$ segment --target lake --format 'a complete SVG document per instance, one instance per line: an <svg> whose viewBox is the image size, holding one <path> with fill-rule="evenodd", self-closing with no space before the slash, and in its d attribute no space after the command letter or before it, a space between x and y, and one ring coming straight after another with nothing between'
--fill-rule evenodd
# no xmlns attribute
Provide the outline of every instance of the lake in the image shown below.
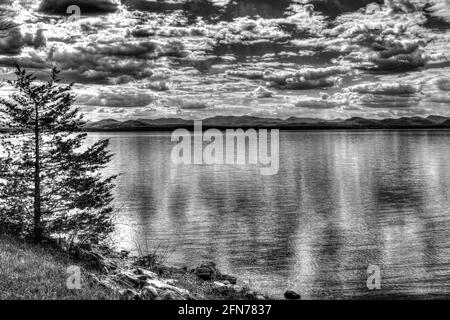
<svg viewBox="0 0 450 320"><path fill-rule="evenodd" d="M115 194L120 213L117 218L116 243L118 247L135 251L139 247L159 248L168 252L167 264L194 267L201 261L215 261L220 269L236 276L254 288L280 297L286 289L293 289L306 298L432 297L450 295L450 131L369 131L314 131L280 132L280 166L278 175L263 176L256 165L184 165L171 163L170 152L175 143L171 141L169 132L149 133L91 133L88 140L109 137L115 157L105 173L112 174L120 173ZM369 291L366 284L370 264L381 269L381 290Z"/></svg>

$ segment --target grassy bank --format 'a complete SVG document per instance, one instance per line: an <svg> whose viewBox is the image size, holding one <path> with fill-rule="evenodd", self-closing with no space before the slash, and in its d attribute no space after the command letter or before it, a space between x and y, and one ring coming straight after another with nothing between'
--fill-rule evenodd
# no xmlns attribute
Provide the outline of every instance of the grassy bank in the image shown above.
<svg viewBox="0 0 450 320"><path fill-rule="evenodd" d="M85 276L89 273L82 269L82 289L78 290L69 290L66 286L66 282L68 275L66 272L68 267L76 264L60 250L54 249L48 246L36 245L4 235L0 235L0 299L30 299L47 300L55 299L59 300L68 299L72 300L89 299L118 299L117 295L111 291L98 285L89 283Z"/></svg>
<svg viewBox="0 0 450 320"><path fill-rule="evenodd" d="M74 260L58 247L49 245L38 245L6 235L0 235L0 300L30 299L35 300L93 300L104 299L113 300L124 298L119 289L105 286L105 280L113 278L124 272L129 276L136 277L130 274L130 270L137 270L134 264L137 260L127 258L117 261L121 266L118 273L100 273L90 268L83 262ZM154 297L150 299L159 299L164 296L165 289L169 283L176 285L175 291L179 289L188 291L190 299L227 300L233 299L254 300L262 296L246 287L219 284L213 281L202 281L192 270L169 267L159 264L144 267L158 276L153 281L158 283L159 297ZM74 265L79 266L81 270L81 290L68 290L66 283L69 276L67 272L68 267Z"/></svg>

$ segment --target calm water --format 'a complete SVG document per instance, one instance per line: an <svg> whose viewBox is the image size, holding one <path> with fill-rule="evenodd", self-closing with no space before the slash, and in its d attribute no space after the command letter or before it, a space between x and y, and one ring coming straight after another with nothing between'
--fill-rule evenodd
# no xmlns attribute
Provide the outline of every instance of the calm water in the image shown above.
<svg viewBox="0 0 450 320"><path fill-rule="evenodd" d="M108 173L122 173L117 182L116 198L122 212L118 222L117 242L120 247L135 250L137 244L170 247L169 264L193 266L203 260L214 260L221 268L263 291L280 296L288 287L299 292L306 298L346 298L382 296L396 297L450 294L450 131L349 131L333 132L320 131L316 132L280 132L280 172L274 176L261 176L256 166L237 166L175 165L170 162L170 133L112 133L90 134L91 139L109 136L115 157ZM368 265L380 265L382 276L382 290L375 292L366 289Z"/></svg>

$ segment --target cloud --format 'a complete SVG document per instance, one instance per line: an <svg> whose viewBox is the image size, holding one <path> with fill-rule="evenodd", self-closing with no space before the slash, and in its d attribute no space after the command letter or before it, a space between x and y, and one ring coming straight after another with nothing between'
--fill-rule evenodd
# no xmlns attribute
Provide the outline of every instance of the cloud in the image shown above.
<svg viewBox="0 0 450 320"><path fill-rule="evenodd" d="M448 1L446 0L436 0L431 3L431 7L428 9L434 16L439 17L443 19L448 22L450 22L450 9L448 5Z"/></svg>
<svg viewBox="0 0 450 320"><path fill-rule="evenodd" d="M46 40L43 29L37 29L34 35L28 32L23 34L22 30L18 27L14 27L4 32L6 34L3 36L0 35L0 54L20 54L25 46L33 47L36 49L46 46Z"/></svg>
<svg viewBox="0 0 450 320"><path fill-rule="evenodd" d="M95 90L85 88L77 90L78 96L76 103L78 105L88 106L105 107L128 108L144 107L149 105L154 102L158 101L158 97L154 94L140 90L129 88L108 87Z"/></svg>
<svg viewBox="0 0 450 320"><path fill-rule="evenodd" d="M182 57L187 55L183 43L177 40L171 40L166 42L148 41L131 41L121 40L123 41L108 43L106 44L90 43L88 48L90 53L112 56L127 56L144 59L154 59L163 56L167 56Z"/></svg>
<svg viewBox="0 0 450 320"><path fill-rule="evenodd" d="M416 12L422 8L419 4L409 0L385 0L385 4L389 9L388 13L392 14L405 13L409 13Z"/></svg>
<svg viewBox="0 0 450 320"><path fill-rule="evenodd" d="M450 103L450 94L434 94L432 95L427 95L427 96L424 100L425 103L429 103L448 104Z"/></svg>
<svg viewBox="0 0 450 320"><path fill-rule="evenodd" d="M262 79L264 75L264 71L258 70L229 70L225 73L229 76L236 77L240 77L250 79Z"/></svg>
<svg viewBox="0 0 450 320"><path fill-rule="evenodd" d="M378 95L364 95L360 97L358 103L363 106L370 108L410 108L418 105L421 100L419 97L407 96Z"/></svg>
<svg viewBox="0 0 450 320"><path fill-rule="evenodd" d="M144 10L145 5L129 8L115 0L50 0L18 1L0 0L0 11L17 11L18 28L0 35L0 64L7 67L17 60L25 67L34 69L39 75L54 65L63 69L62 78L80 83L79 101L88 114L99 108L110 109L124 118L140 114L150 114L155 117L171 114L188 118L222 114L233 115L302 116L307 115L329 117L361 115L396 114L426 110L446 113L449 96L448 74L450 66L448 59L450 36L448 26L440 18L439 31L430 25L430 15L443 18L449 11L444 0L375 1L367 0L350 1L320 0L287 1L282 10L292 3L282 18L266 18L271 12L220 20L197 16L180 2L164 6L170 10ZM65 23L65 11L69 2L81 6L81 20ZM41 12L34 10L40 2ZM259 8L252 2L248 8ZM315 7L304 4L312 1ZM328 95L318 92L327 89Z"/></svg>
<svg viewBox="0 0 450 320"><path fill-rule="evenodd" d="M291 72L268 70L264 71L263 80L268 81L268 86L283 89L295 89L300 90L331 87L339 84L341 78L336 76L339 75L345 74L350 71L347 67L331 66L332 67L316 68L303 68L295 72Z"/></svg>
<svg viewBox="0 0 450 320"><path fill-rule="evenodd" d="M252 96L259 99L262 98L270 98L274 96L274 92L271 91L261 86L260 86L252 92L251 95Z"/></svg>
<svg viewBox="0 0 450 320"><path fill-rule="evenodd" d="M420 4L416 1L400 0L385 1L385 5L370 4L364 9L346 14L337 17L333 28L323 30L318 37L291 41L292 45L302 50L309 50L342 53L339 63L361 69L366 70L383 71L416 69L425 65L432 58L427 53L425 49L431 37L420 25L427 21L423 11L425 3Z"/></svg>
<svg viewBox="0 0 450 320"><path fill-rule="evenodd" d="M146 60L127 55L125 50L122 56L118 55L113 55L113 53L120 53L120 49L116 47L106 48L91 43L84 46L60 46L49 52L48 63L55 63L64 70L68 70L76 71L78 76L90 79L105 79L116 76L130 76L136 79L140 79L151 75L151 62Z"/></svg>
<svg viewBox="0 0 450 320"><path fill-rule="evenodd" d="M337 76L348 73L351 69L341 66L329 66L331 67L317 68L307 67L294 71L290 71L271 69L266 69L265 71L255 70L236 70L228 71L226 75L253 79L265 80L267 86L280 89L301 90L330 87L339 84L341 78Z"/></svg>
<svg viewBox="0 0 450 320"><path fill-rule="evenodd" d="M446 78L440 78L438 79L437 79L435 83L436 83L437 88L442 91L450 91L450 79Z"/></svg>
<svg viewBox="0 0 450 320"><path fill-rule="evenodd" d="M87 13L102 13L113 12L117 10L120 4L120 0L42 0L39 6L39 10L44 12L53 13L65 14L68 7L72 5L76 5L80 7L82 14Z"/></svg>
<svg viewBox="0 0 450 320"><path fill-rule="evenodd" d="M351 92L355 92L363 94L386 95L396 95L409 94L409 95L417 93L421 90L417 85L412 84L398 83L382 83L378 82L376 83L368 83L352 86L346 89Z"/></svg>
<svg viewBox="0 0 450 320"><path fill-rule="evenodd" d="M408 108L416 106L423 98L417 94L421 91L420 86L408 83L378 83L368 83L352 86L346 89L346 91L360 94L357 98L355 102L359 105L370 108Z"/></svg>
<svg viewBox="0 0 450 320"><path fill-rule="evenodd" d="M383 41L379 47L381 51L363 56L362 60L359 67L368 69L383 70L414 69L425 65L428 57L422 48L425 44L424 42L419 40L420 41Z"/></svg>
<svg viewBox="0 0 450 320"><path fill-rule="evenodd" d="M6 36L0 38L0 53L12 54L16 54L20 53L21 50L23 45L23 36L19 28L14 28L12 29L7 31L7 32Z"/></svg>
<svg viewBox="0 0 450 320"><path fill-rule="evenodd" d="M328 95L329 94L322 93L320 98L318 98L307 96L301 96L294 105L299 108L318 109L331 109L341 107L349 104L349 100L344 96L340 94L336 94L332 96Z"/></svg>
<svg viewBox="0 0 450 320"><path fill-rule="evenodd" d="M181 109L192 110L198 110L210 108L211 106L209 103L201 101L181 101L179 104L179 105Z"/></svg>

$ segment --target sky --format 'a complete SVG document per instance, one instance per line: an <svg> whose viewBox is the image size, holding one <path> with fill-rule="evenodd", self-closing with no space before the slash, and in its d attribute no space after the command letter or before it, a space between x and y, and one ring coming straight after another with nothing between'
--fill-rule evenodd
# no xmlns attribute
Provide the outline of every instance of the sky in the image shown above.
<svg viewBox="0 0 450 320"><path fill-rule="evenodd" d="M0 29L0 79L11 79L15 60L44 80L51 67L58 67L65 82L75 82L76 102L88 120L180 117L187 119L201 119L218 115L248 115L273 118L306 117L329 119L354 117L379 118L437 115L450 116L450 0L158 0L0 0L0 14L5 22ZM77 5L81 11L81 17L66 14L69 5ZM7 97L12 90L4 84L0 89L0 96Z"/></svg>

